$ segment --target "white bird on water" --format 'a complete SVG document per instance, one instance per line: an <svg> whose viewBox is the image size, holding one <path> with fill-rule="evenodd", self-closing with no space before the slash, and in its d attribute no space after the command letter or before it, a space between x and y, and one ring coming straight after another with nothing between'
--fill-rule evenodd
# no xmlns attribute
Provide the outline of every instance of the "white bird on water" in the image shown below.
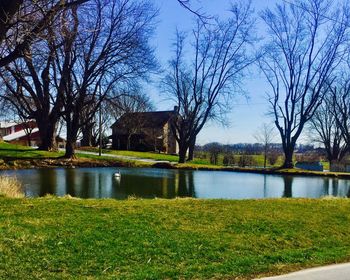
<svg viewBox="0 0 350 280"><path fill-rule="evenodd" d="M117 172L114 173L114 177L119 178L121 177L121 174L119 169L118 168Z"/></svg>

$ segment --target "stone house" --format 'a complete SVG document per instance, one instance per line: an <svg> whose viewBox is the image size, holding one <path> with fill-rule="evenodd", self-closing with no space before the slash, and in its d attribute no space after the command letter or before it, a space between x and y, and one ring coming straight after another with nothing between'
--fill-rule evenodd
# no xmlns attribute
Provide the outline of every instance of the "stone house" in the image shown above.
<svg viewBox="0 0 350 280"><path fill-rule="evenodd" d="M147 151L163 152L169 154L178 154L178 146L171 128L172 124L177 118L176 108L172 111L162 111L144 112L126 113L123 115L111 126L112 130L112 148L118 150Z"/></svg>

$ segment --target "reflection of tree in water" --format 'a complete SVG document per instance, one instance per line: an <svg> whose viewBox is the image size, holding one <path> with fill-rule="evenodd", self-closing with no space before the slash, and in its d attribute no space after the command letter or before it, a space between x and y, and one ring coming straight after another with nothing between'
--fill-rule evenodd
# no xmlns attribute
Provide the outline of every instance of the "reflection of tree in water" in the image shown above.
<svg viewBox="0 0 350 280"><path fill-rule="evenodd" d="M339 183L338 179L334 178L332 181L332 195L334 196L338 196L339 192Z"/></svg>
<svg viewBox="0 0 350 280"><path fill-rule="evenodd" d="M348 190L347 197L350 198L350 188L348 188ZM348 185L349 187L349 182Z"/></svg>
<svg viewBox="0 0 350 280"><path fill-rule="evenodd" d="M153 197L167 198L195 196L193 172L183 171L164 171L166 174L157 174L157 176L142 174L123 174L119 181L115 180L112 181L112 191L111 196L115 198L124 199L130 196L133 196L145 198L155 198Z"/></svg>
<svg viewBox="0 0 350 280"><path fill-rule="evenodd" d="M333 179L328 178L324 178L324 195L327 196L327 195L338 196L339 194L339 182L337 178L331 178ZM331 192L330 194L330 190L331 188Z"/></svg>
<svg viewBox="0 0 350 280"><path fill-rule="evenodd" d="M93 179L91 175L87 172L83 172L81 176L82 176L82 181L81 192L80 197L85 198L91 198L94 196L91 196L91 191L93 188Z"/></svg>
<svg viewBox="0 0 350 280"><path fill-rule="evenodd" d="M100 172L98 175L98 198L102 198L102 191L104 186L102 185L104 185L103 182L103 176Z"/></svg>
<svg viewBox="0 0 350 280"><path fill-rule="evenodd" d="M324 191L323 192L325 196L329 195L330 179L328 178L324 178L323 181L323 187Z"/></svg>
<svg viewBox="0 0 350 280"><path fill-rule="evenodd" d="M76 176L75 172L76 170L71 168L67 168L65 173L66 179L66 194L68 194L72 196L76 196L75 189L75 176Z"/></svg>
<svg viewBox="0 0 350 280"><path fill-rule="evenodd" d="M268 197L267 196L267 176L268 175L264 174L263 186L264 190L264 198Z"/></svg>
<svg viewBox="0 0 350 280"><path fill-rule="evenodd" d="M293 177L291 176L285 176L283 177L284 183L284 190L283 197L289 198L292 197L292 191Z"/></svg>
<svg viewBox="0 0 350 280"><path fill-rule="evenodd" d="M47 194L56 194L57 182L57 170L53 169L42 169L44 170L40 170L39 177L40 184L39 196L44 196Z"/></svg>
<svg viewBox="0 0 350 280"><path fill-rule="evenodd" d="M193 172L191 171L178 171L180 172L176 173L176 176L178 176L178 182L177 193L176 195L180 197L195 197L195 192L194 179Z"/></svg>

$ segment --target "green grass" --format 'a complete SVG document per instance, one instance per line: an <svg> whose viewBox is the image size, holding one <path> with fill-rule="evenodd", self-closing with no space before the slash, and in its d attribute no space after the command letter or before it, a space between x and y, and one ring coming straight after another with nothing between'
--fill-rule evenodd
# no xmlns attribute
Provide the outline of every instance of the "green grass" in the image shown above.
<svg viewBox="0 0 350 280"><path fill-rule="evenodd" d="M178 156L158 153L152 152L139 152L135 151L115 150L103 149L103 153L107 154L111 154L124 156L128 156L132 157L149 159L169 161L172 162L178 162ZM210 162L208 153L201 152L200 155L205 154L205 158L196 158L189 164L200 165L207 165L214 166ZM263 166L264 160L264 155L252 155L253 159L258 166ZM85 147L81 149L88 151L98 152L98 149L93 147ZM220 153L218 161L218 166L223 166L223 155ZM279 166L284 162L281 156L273 167ZM234 155L236 164L238 162L240 155ZM268 167L272 167L272 166L268 164Z"/></svg>
<svg viewBox="0 0 350 280"><path fill-rule="evenodd" d="M170 200L129 200L125 201L105 200L87 200L59 198L24 199L12 199L0 198L0 279L208 279L212 278L219 279L250 279L258 276L284 273L301 268L346 261L350 261L350 201L345 199L331 199L317 200L295 199L230 201L182 199Z"/></svg>
<svg viewBox="0 0 350 280"><path fill-rule="evenodd" d="M197 152L197 155L201 158L195 158L193 162L191 163L198 164L202 164L206 165L210 164L210 160L209 159L210 157L208 152ZM248 155L251 156L254 162L254 165L259 166L263 166L264 164L264 156L265 155L262 154L258 155ZM267 167L277 167L282 165L283 163L283 158L284 157L280 156L277 161L274 165L272 165L267 162ZM218 158L218 165L223 165L223 161L224 155L220 154ZM234 155L235 163L237 164L241 155L237 154Z"/></svg>
<svg viewBox="0 0 350 280"><path fill-rule="evenodd" d="M135 151L117 150L103 149L102 153L106 154L110 154L124 156L134 157L148 159L161 160L173 162L177 162L178 160L178 156L159 153L153 152L139 152ZM92 147L83 147L82 150L94 152L98 152L98 148Z"/></svg>
<svg viewBox="0 0 350 280"><path fill-rule="evenodd" d="M0 142L0 158L6 158L23 160L30 159L36 159L57 158L63 156L65 152L55 152L39 151L29 147L11 144L4 142ZM103 153L146 159L152 159L158 161L163 161L178 162L178 156L148 152L122 151L110 150L103 150ZM106 156L100 157L96 155L84 154L80 153L77 149L77 158L84 160L101 160L109 162L118 162L136 167L150 167L152 163L141 162L136 159L118 159ZM219 169L223 167L222 162L223 156L219 155L219 165L214 165L210 164L208 157L203 159L196 158L192 161L185 164L177 165L181 168L204 168ZM253 158L257 166L263 166L263 155L252 155ZM98 148L89 147L85 147L81 150L87 151L98 152ZM274 166L267 165L267 167L277 167L282 165L282 158L280 158ZM328 170L329 166L328 162L322 162L324 169ZM235 161L237 164L240 155L235 155Z"/></svg>
<svg viewBox="0 0 350 280"><path fill-rule="evenodd" d="M38 151L38 150L25 146L11 144L4 142L0 142L0 158L11 158L26 159L33 158L37 159L42 158L55 158L63 155L63 153L59 152Z"/></svg>

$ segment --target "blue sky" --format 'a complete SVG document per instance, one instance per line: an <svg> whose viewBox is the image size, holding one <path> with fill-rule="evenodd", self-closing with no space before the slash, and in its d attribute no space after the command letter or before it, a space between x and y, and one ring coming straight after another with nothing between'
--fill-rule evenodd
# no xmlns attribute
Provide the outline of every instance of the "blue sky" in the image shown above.
<svg viewBox="0 0 350 280"><path fill-rule="evenodd" d="M264 78L257 69L251 69L249 76L244 80L244 87L248 95L248 101L246 97L237 98L233 106L233 110L227 117L230 123L229 127L223 127L216 123L209 123L202 131L199 135L197 142L200 144L216 141L223 143L256 142L253 135L261 124L265 122L271 123L272 119L266 115L269 107L266 98L266 94L270 89ZM171 46L174 41L176 27L180 30L190 30L193 25L193 15L179 5L176 0L155 0L155 3L160 10L158 20L159 22L153 42L156 48L156 54L162 66L166 67L167 61L172 57ZM228 0L192 0L193 7L202 7L202 11L208 14L216 15L223 17L228 14L228 10L232 1ZM168 101L165 96L161 94L156 82L155 84L146 87L157 109L162 110L167 110L172 108L173 104ZM252 5L256 12L256 18L258 16L258 12L267 7L272 7L278 0L252 0ZM257 27L258 35L264 35L264 27L262 23L258 18Z"/></svg>

